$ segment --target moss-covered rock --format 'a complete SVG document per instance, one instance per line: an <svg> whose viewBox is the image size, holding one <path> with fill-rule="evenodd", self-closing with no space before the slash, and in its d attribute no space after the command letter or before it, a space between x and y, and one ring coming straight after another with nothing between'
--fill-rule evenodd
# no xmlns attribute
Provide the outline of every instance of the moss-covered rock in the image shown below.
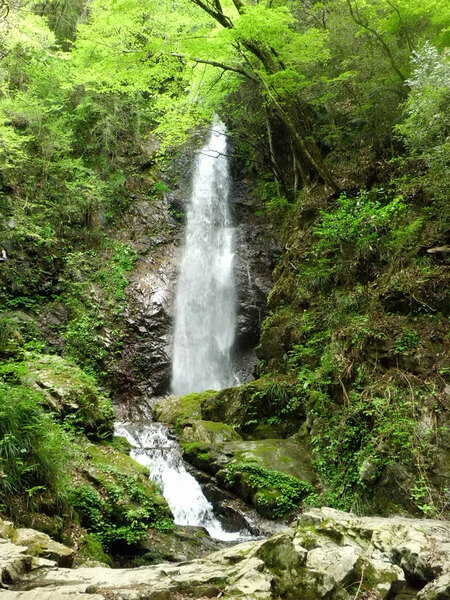
<svg viewBox="0 0 450 600"><path fill-rule="evenodd" d="M285 516L297 507L300 499L313 490L311 484L316 480L311 463L311 457L307 436L287 439L271 439L248 441L236 439L221 443L216 436L230 435L230 426L218 423L214 424L212 432L207 432L203 425L206 422L200 421L198 426L184 429L182 435L183 450L185 459L198 468L215 476L220 486L232 491L245 501L251 503L264 517L273 518ZM287 495L282 492L285 486L289 491ZM289 482L300 482L294 483L291 490ZM237 434L232 430L233 439Z"/></svg>
<svg viewBox="0 0 450 600"><path fill-rule="evenodd" d="M196 429L191 428L183 430L182 439L185 458L194 465L214 475L227 464L236 461L257 463L262 467L276 470L282 473L313 483L316 478L312 467L311 452L309 445L308 437L299 435L288 439L269 439L248 441L234 440L227 442L213 443L201 434L198 438L194 437Z"/></svg>
<svg viewBox="0 0 450 600"><path fill-rule="evenodd" d="M222 470L217 473L217 479L225 487L230 489L240 497L254 506L261 515L271 519L284 518L298 508L301 501L307 497L314 489L311 484L290 475L285 474L273 469L264 468L260 464L250 461L233 461Z"/></svg>
<svg viewBox="0 0 450 600"><path fill-rule="evenodd" d="M114 554L144 554L149 548L141 545L146 539L148 530L170 531L173 526L173 517L167 504L156 484L149 479L149 470L124 453L119 451L110 444L85 444L81 445L83 451L78 461L76 482L73 486L70 495L71 504L79 516L81 524L102 544L103 549Z"/></svg>
<svg viewBox="0 0 450 600"><path fill-rule="evenodd" d="M201 393L192 393L181 397L177 396L169 396L159 401L153 408L153 416L155 420L169 424L182 425L188 424L195 420L202 419L202 411L201 407L203 402L216 395L217 391L206 391Z"/></svg>
<svg viewBox="0 0 450 600"><path fill-rule="evenodd" d="M68 360L55 355L48 355L28 354L22 370L19 365L17 371L23 381L40 391L48 408L59 415L66 423L86 433L91 439L103 439L112 436L114 413L110 399L99 391L94 379Z"/></svg>
<svg viewBox="0 0 450 600"><path fill-rule="evenodd" d="M243 436L250 438L278 437L283 438L295 433L304 419L304 408L302 394L295 379L280 377L264 377L247 384L225 389L204 399L201 403L202 418L207 420L224 422L235 425Z"/></svg>
<svg viewBox="0 0 450 600"><path fill-rule="evenodd" d="M197 443L218 445L226 442L242 440L241 436L236 432L233 426L218 422L198 420L191 423L184 428L180 437L180 442L184 445L191 443Z"/></svg>

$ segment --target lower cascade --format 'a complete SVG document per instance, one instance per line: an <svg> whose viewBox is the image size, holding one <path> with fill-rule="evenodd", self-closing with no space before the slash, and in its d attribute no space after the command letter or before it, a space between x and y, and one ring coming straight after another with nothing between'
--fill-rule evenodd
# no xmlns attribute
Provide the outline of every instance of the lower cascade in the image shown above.
<svg viewBox="0 0 450 600"><path fill-rule="evenodd" d="M193 476L188 473L184 465L178 444L170 436L167 426L152 422L124 422L115 424L115 434L124 437L134 446L130 455L139 463L149 468L151 472L151 478L159 484L173 514L176 525L202 526L207 529L211 537L224 541L230 541L243 539L248 536L241 532L228 532L224 530L219 520L214 516L212 504L205 497L199 484Z"/></svg>

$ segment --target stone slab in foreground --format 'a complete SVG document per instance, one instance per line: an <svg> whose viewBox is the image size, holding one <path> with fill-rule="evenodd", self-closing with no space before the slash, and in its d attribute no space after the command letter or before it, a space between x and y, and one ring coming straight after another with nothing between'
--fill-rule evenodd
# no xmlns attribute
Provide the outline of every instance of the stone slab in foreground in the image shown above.
<svg viewBox="0 0 450 600"><path fill-rule="evenodd" d="M351 600L367 598L374 600L390 600L399 594L406 582L416 588L419 600L449 600L450 594L450 522L399 518L381 518L361 517L327 508L309 510L292 527L265 540L243 543L192 561L175 564L163 564L133 569L82 568L72 569L42 565L37 573L32 568L20 577L20 591L2 591L4 600L144 600L172 600L178 592L191 598L212 597L252 600L283 598L294 600Z"/></svg>

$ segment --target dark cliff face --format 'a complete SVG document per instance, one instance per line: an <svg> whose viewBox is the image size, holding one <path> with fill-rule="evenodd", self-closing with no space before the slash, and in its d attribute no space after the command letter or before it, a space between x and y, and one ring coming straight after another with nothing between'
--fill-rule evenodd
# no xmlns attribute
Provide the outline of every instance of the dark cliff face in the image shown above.
<svg viewBox="0 0 450 600"><path fill-rule="evenodd" d="M279 246L275 239L274 231L256 214L257 208L248 185L244 180L236 183L233 190L232 205L233 220L236 228L235 239L235 274L238 293L237 322L235 352L235 369L240 382L252 380L254 374L254 370L257 360L255 349L259 342L261 325L267 314L267 298L273 284L272 275L277 260L280 254Z"/></svg>
<svg viewBox="0 0 450 600"><path fill-rule="evenodd" d="M120 237L136 251L137 259L128 275L129 284L125 291L125 306L122 314L123 336L121 352L113 367L112 393L119 417L125 418L147 399L155 395L163 395L169 390L171 367L171 340L173 316L173 308L179 248L182 238L182 232L172 207L172 198L181 191L170 191L164 183L157 199L141 198L123 218L120 228Z"/></svg>
<svg viewBox="0 0 450 600"><path fill-rule="evenodd" d="M143 200L136 203L121 225L121 238L139 254L129 278L130 284L126 290L126 306L123 316L124 333L122 354L114 367L113 394L120 413L126 415L128 405L136 407L144 400L170 392L173 319L178 266L183 242L186 205L189 200L192 165L192 152L177 160L169 171L170 182L182 182L166 192L156 203ZM238 381L251 381L257 359L254 350L258 343L261 323L266 315L267 296L272 286L272 273L279 251L272 235L256 212L256 206L245 182L236 182L233 187L231 197L233 224L235 228L235 273L238 296L236 342L234 350L234 367Z"/></svg>

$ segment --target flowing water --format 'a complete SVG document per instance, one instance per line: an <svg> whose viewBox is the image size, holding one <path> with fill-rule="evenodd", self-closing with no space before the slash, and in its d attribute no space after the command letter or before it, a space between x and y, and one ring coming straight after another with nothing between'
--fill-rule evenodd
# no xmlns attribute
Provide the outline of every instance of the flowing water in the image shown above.
<svg viewBox="0 0 450 600"><path fill-rule="evenodd" d="M185 243L181 262L176 296L172 388L177 395L213 389L219 390L234 383L230 355L234 341L236 317L236 297L233 273L233 230L231 226L228 207L230 182L228 160L226 156L227 142L225 126L221 123L215 123L208 141L197 157L193 179L192 193L188 210ZM167 427L153 422L116 423L116 433L125 437L133 444L132 456L139 462L150 468L151 478L158 482L178 525L204 526L213 538L223 540L240 540L248 537L248 532L226 532L213 513L213 508L204 495L198 482L186 471L178 445L171 437Z"/></svg>
<svg viewBox="0 0 450 600"><path fill-rule="evenodd" d="M126 438L134 447L131 452L131 456L139 463L149 468L151 475L151 479L158 483L165 498L174 516L175 524L180 525L202 526L206 528L212 537L224 541L230 541L248 538L248 532L228 532L224 530L221 523L213 514L213 507L205 497L199 484L194 477L187 472L183 462L178 444L170 436L168 428L162 424L151 422L123 422L116 424L115 433Z"/></svg>
<svg viewBox="0 0 450 600"><path fill-rule="evenodd" d="M212 389L219 390L233 384L234 380L230 357L230 352L234 342L236 318L236 297L233 270L233 230L231 226L228 206L230 182L227 148L226 128L222 123L216 123L205 146L197 157L193 179L192 193L187 214L186 236L180 268L176 297L173 360L172 389L175 394L180 395Z"/></svg>

